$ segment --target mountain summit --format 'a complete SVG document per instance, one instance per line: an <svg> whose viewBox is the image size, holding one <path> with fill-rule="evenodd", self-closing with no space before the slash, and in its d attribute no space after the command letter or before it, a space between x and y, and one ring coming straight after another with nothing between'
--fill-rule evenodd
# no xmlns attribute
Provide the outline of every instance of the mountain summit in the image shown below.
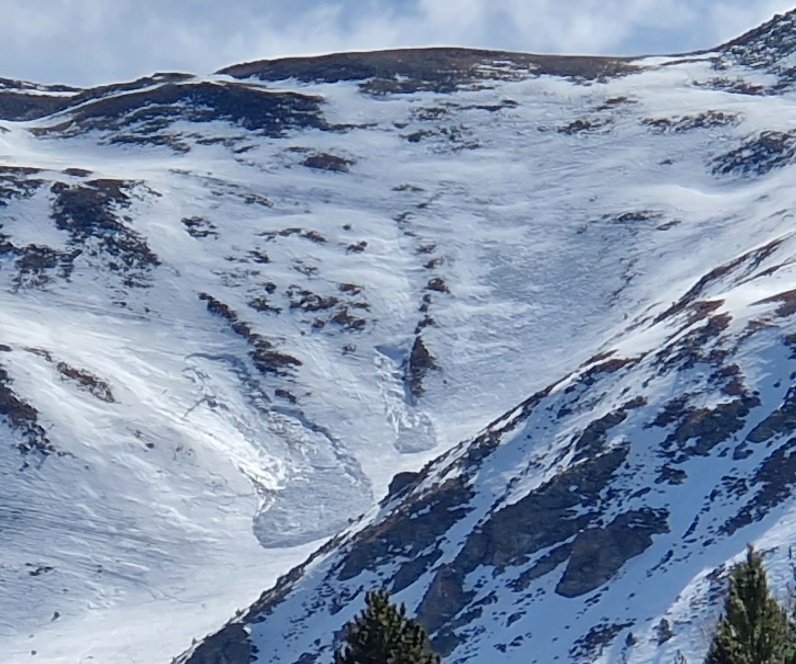
<svg viewBox="0 0 796 664"><path fill-rule="evenodd" d="M340 628L361 609L366 591L384 585L422 621L447 662L517 661L662 662L703 657L728 565L754 542L782 594L791 578L795 325L792 174L796 157L790 55L793 12L708 53L635 59L567 57L453 49L403 50L247 63L204 77L169 72L92 90L0 80L0 411L4 612L0 624L0 650L10 661L97 662L328 662Z"/></svg>

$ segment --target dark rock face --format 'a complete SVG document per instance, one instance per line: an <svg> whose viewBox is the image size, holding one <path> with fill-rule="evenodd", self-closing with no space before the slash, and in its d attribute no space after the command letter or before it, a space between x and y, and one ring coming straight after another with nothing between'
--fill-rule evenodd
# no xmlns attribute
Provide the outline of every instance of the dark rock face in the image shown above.
<svg viewBox="0 0 796 664"><path fill-rule="evenodd" d="M52 96L44 94L19 92L19 91L0 90L0 120L23 121L41 118L64 109L68 106L68 100L61 96Z"/></svg>
<svg viewBox="0 0 796 664"><path fill-rule="evenodd" d="M722 305L720 300L705 300L708 289L722 279L734 273L737 279L746 278L768 258L773 255L782 244L782 239L776 239L761 247L756 248L712 269L697 280L695 284L674 303L655 318L655 323L660 322L687 311L691 314L688 318L689 323L703 319Z"/></svg>
<svg viewBox="0 0 796 664"><path fill-rule="evenodd" d="M44 180L33 176L38 175L41 171L35 168L8 166L0 166L0 207L6 207L11 200L15 199L28 198L34 194L44 184Z"/></svg>
<svg viewBox="0 0 796 664"><path fill-rule="evenodd" d="M90 89L83 89L62 85L50 85L46 86L25 82L0 79L0 119L22 121L42 118L78 105L112 95L133 91L163 83L184 81L193 77L191 75L176 73L159 73L129 82L95 87Z"/></svg>
<svg viewBox="0 0 796 664"><path fill-rule="evenodd" d="M59 93L68 92L76 93L80 91L80 88L61 84L47 85L32 82L0 77L0 91L14 91L12 90L27 92L42 92Z"/></svg>
<svg viewBox="0 0 796 664"><path fill-rule="evenodd" d="M780 407L770 414L753 429L749 433L746 438L747 441L753 443L761 443L766 442L775 436L791 433L796 427L796 388L791 387L786 394Z"/></svg>
<svg viewBox="0 0 796 664"><path fill-rule="evenodd" d="M190 145L169 129L176 120L197 123L224 121L236 125L245 130L276 138L283 136L289 131L303 128L330 129L321 112L322 98L290 92L271 92L258 87L235 83L185 82L165 82L155 87L105 96L98 95L79 106L65 105L63 121L34 131L39 135L59 137L71 137L93 131L109 133L108 143L117 144L165 145L178 152L190 151Z"/></svg>
<svg viewBox="0 0 796 664"><path fill-rule="evenodd" d="M419 476L419 473L413 472L403 472L395 475L389 484L387 499L395 497L405 492L408 488L412 486Z"/></svg>
<svg viewBox="0 0 796 664"><path fill-rule="evenodd" d="M51 191L54 196L52 216L58 229L69 233L71 245L80 253L103 258L110 269L122 274L126 286L146 286L148 273L160 264L159 259L149 247L145 238L129 226L131 219L120 214L125 208L129 208L132 202L131 194L137 183L106 179L99 179L75 185L69 185L59 182L52 185Z"/></svg>
<svg viewBox="0 0 796 664"><path fill-rule="evenodd" d="M39 413L37 409L20 398L12 389L12 381L6 370L0 366L0 414L11 428L20 434L22 439L17 445L17 449L25 456L36 454L43 458L57 452L39 421ZM23 469L28 467L29 463L27 459L23 462Z"/></svg>
<svg viewBox="0 0 796 664"><path fill-rule="evenodd" d="M660 118L648 118L641 122L655 132L662 133L668 132L675 133L683 133L698 129L713 129L721 127L734 126L740 123L739 115L718 111L709 110L698 114L674 117Z"/></svg>
<svg viewBox="0 0 796 664"><path fill-rule="evenodd" d="M796 69L788 64L788 57L796 51L796 9L781 15L777 15L769 21L731 41L720 47L719 51L732 62L755 69L768 71L777 75L779 82L771 91L778 92L790 88L796 81Z"/></svg>
<svg viewBox="0 0 796 664"><path fill-rule="evenodd" d="M368 320L362 316L369 310L370 306L362 294L363 289L349 284L339 285L334 295L323 295L292 284L284 292L289 301L288 310L308 315L306 319L314 330L321 330L332 326L339 331L353 333L361 331L367 327ZM304 231L300 229L286 229L277 233L281 236L294 235L317 244L325 244L326 238L314 231ZM249 303L251 307L262 311L273 312L280 310L270 303L267 297L263 297Z"/></svg>
<svg viewBox="0 0 796 664"><path fill-rule="evenodd" d="M196 216L182 219L182 223L187 233L196 239L203 239L209 237L218 237L217 227L211 222L203 217Z"/></svg>
<svg viewBox="0 0 796 664"><path fill-rule="evenodd" d="M468 573L481 564L503 569L541 550L565 541L587 526L595 515L592 511L599 506L601 491L629 453L627 448L617 448L611 451L569 468L520 500L495 512L468 537L454 565Z"/></svg>
<svg viewBox="0 0 796 664"><path fill-rule="evenodd" d="M766 131L757 136L749 139L738 148L716 158L713 163L713 171L714 175L760 176L792 163L796 157L796 133L792 132Z"/></svg>
<svg viewBox="0 0 796 664"><path fill-rule="evenodd" d="M14 291L24 290L30 288L42 288L53 282L56 277L67 279L72 271L75 259L81 254L81 250L77 249L70 251L59 251L47 246L32 244L20 247L13 245L7 236L0 235L0 258L5 255L14 259L15 274L11 277L11 284Z"/></svg>
<svg viewBox="0 0 796 664"><path fill-rule="evenodd" d="M410 400L415 400L424 393L423 382L425 376L428 371L439 369L435 359L428 350L421 336L419 334L415 339L404 369L407 393Z"/></svg>
<svg viewBox="0 0 796 664"><path fill-rule="evenodd" d="M667 521L668 513L664 510L657 510L644 509L631 511L618 515L613 521L603 528L590 528L579 533L572 546L572 552L566 569L556 588L556 592L565 597L576 597L590 592L610 580L622 567L627 560L641 553L652 544L652 535L669 532Z"/></svg>
<svg viewBox="0 0 796 664"><path fill-rule="evenodd" d="M363 530L351 547L336 575L342 581L353 578L366 569L371 569L376 561L383 561L388 558L402 560L411 566L415 557L438 540L451 526L468 512L467 501L472 495L471 490L461 480L453 480L425 494L408 510L397 509L383 522Z"/></svg>
<svg viewBox="0 0 796 664"><path fill-rule="evenodd" d="M199 293L199 299L205 302L208 311L226 320L234 333L243 338L250 345L249 355L257 370L264 375L285 376L290 376L295 368L302 366L302 361L288 354L278 351L273 343L252 329L251 325L244 321L240 320L238 314L227 305L207 293Z"/></svg>
<svg viewBox="0 0 796 664"><path fill-rule="evenodd" d="M796 289L791 289L763 299L757 302L756 304L761 304L776 303L779 305L775 312L777 316L782 317L792 316L796 311Z"/></svg>
<svg viewBox="0 0 796 664"><path fill-rule="evenodd" d="M717 405L715 408L686 408L677 415L677 425L661 445L663 455L675 459L675 463L681 463L694 455L705 456L717 445L726 440L744 427L745 419L753 408L760 405L759 398L752 396L742 396L741 398Z"/></svg>
<svg viewBox="0 0 796 664"><path fill-rule="evenodd" d="M596 80L626 74L634 70L628 59L550 56L453 48L431 48L384 51L371 53L344 53L312 58L291 58L269 61L260 61L227 67L219 72L237 78L256 78L266 81L277 81L292 78L307 82L361 81L360 86L363 92L377 95L423 91L452 92L461 87L492 79L544 74L586 80Z"/></svg>
<svg viewBox="0 0 796 664"><path fill-rule="evenodd" d="M620 424L626 419L627 415L626 409L618 409L617 411L613 411L591 422L577 438L574 444L575 454L574 461L584 461L598 455L602 452L605 446L607 434L612 428Z"/></svg>
<svg viewBox="0 0 796 664"><path fill-rule="evenodd" d="M323 170L335 172L348 172L349 168L353 161L336 155L325 153L317 153L309 156L302 162L304 166L318 170Z"/></svg>
<svg viewBox="0 0 796 664"><path fill-rule="evenodd" d="M110 96L133 92L160 85L185 82L194 77L189 74L174 72L162 72L139 78L133 81L105 85L78 91L70 100L70 106L97 100Z"/></svg>
<svg viewBox="0 0 796 664"><path fill-rule="evenodd" d="M792 496L796 482L796 438L790 438L787 442L770 454L757 469L750 483L759 488L752 498L742 507L740 511L723 526L723 530L726 534L730 534L747 525L763 518L774 508Z"/></svg>
<svg viewBox="0 0 796 664"><path fill-rule="evenodd" d="M79 369L64 362L57 362L56 369L63 379L76 383L82 389L88 392L98 399L107 403L115 403L115 399L109 385L99 377L84 369Z"/></svg>
<svg viewBox="0 0 796 664"><path fill-rule="evenodd" d="M603 623L596 625L590 629L588 633L575 642L569 652L570 657L575 661L589 661L602 654L604 648L612 643L615 638L624 630L633 625L632 621L623 623Z"/></svg>
<svg viewBox="0 0 796 664"><path fill-rule="evenodd" d="M467 537L461 550L453 562L438 569L418 609L418 617L434 635L434 644L444 653L449 653L460 641L455 634L456 618L474 598L474 593L464 589L464 578L480 566L494 567L496 574L527 561L536 553L559 544L557 548L525 573L515 584L515 588L521 588L567 559L572 550L567 540L586 528L599 516L600 494L610 478L623 462L628 452L627 448L618 448L589 461L572 467L515 503L494 512ZM611 560L617 561L621 555L617 553Z"/></svg>
<svg viewBox="0 0 796 664"><path fill-rule="evenodd" d="M73 235L70 249L62 250L39 244L18 245L13 242L12 238L2 232L3 225L0 221L0 260L6 258L13 262L15 272L11 278L11 285L15 291L31 288L44 288L57 277L68 279L74 268L74 261L84 252L86 239L91 233ZM39 169L16 166L0 166L0 208L8 207L13 202L32 198L45 188L47 174ZM84 206L82 211L77 211L77 206L68 211L68 204L62 209L55 209L61 199L55 198L53 216L74 214L92 217L91 223L102 227L104 219L106 231L109 219L115 215L115 209L128 205L128 198L119 191L115 194L99 193L91 210ZM70 186L59 182L52 187L60 192ZM123 223L116 230L122 229Z"/></svg>
<svg viewBox="0 0 796 664"><path fill-rule="evenodd" d="M241 624L232 624L206 640L190 660L196 664L248 664L254 661L257 650L249 641L248 634Z"/></svg>

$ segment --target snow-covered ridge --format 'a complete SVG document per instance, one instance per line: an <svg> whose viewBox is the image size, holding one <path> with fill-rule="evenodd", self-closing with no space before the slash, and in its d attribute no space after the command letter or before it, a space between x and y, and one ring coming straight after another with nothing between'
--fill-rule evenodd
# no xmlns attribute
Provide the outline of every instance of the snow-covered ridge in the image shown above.
<svg viewBox="0 0 796 664"><path fill-rule="evenodd" d="M777 292L794 281L785 275L796 251L796 243L790 234L757 247L704 274L683 298L665 311L635 322L610 350L592 358L572 374L536 394L424 469L413 482L266 592L244 617L212 638L184 661L203 663L224 652L230 662L313 661L328 658L333 636L359 607L364 589L383 584L410 605L433 633L437 648L452 662L480 661L503 654L529 661L669 662L679 655L698 662L704 655L726 565L752 540L766 553L769 567L784 597L791 577L794 391L790 381L795 367L793 290ZM765 298L761 281L772 288Z"/></svg>
<svg viewBox="0 0 796 664"><path fill-rule="evenodd" d="M65 662L150 662L168 659L220 625L362 512L368 516L352 528L364 531L395 504L372 511L397 473L417 470L446 451L411 492L416 498L444 481L459 482L468 446L454 447L493 420L525 427L527 395L570 375L599 352L634 362L606 375L605 415L624 406L629 427L639 425L664 395L679 393L672 368L664 367L658 392L618 398L613 381L634 381L650 349L669 342L670 324L723 326L723 317L776 309L789 285L792 134L789 92L757 97L715 84L714 56L627 61L451 51L404 52L395 70L396 53L345 56L364 70L331 75L340 57L199 77L169 74L93 91L56 91L45 108L46 89L0 90L0 397L6 445L0 450L4 607L0 620L0 652L13 661ZM517 474L516 459L536 453L506 439L499 449L516 450L476 494L516 503L581 459L574 455ZM310 632L297 632L270 661L291 661L307 646ZM630 511L646 524L645 505L616 500L599 513L602 520ZM431 565L403 590L416 609L434 572ZM771 73L728 62L733 78L756 85ZM347 589L374 582L366 555L359 570L350 562ZM477 515L488 518L487 503L453 527L462 546ZM749 396L763 379L742 363ZM453 543L433 565L452 563L458 552ZM569 428L588 425L587 401ZM648 538L665 536L661 511ZM608 454L624 449L622 440L609 439ZM303 611L294 601L277 611ZM625 406L644 395L647 406Z"/></svg>

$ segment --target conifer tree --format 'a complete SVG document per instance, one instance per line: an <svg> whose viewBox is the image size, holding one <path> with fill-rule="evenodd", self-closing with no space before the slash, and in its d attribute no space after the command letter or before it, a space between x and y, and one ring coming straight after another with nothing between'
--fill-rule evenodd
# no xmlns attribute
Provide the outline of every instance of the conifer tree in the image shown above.
<svg viewBox="0 0 796 664"><path fill-rule="evenodd" d="M397 606L391 601L387 590L379 590L366 593L366 608L344 627L346 643L343 648L335 653L334 664L440 664L440 658L431 648L428 637L423 627L413 619L407 617L404 604Z"/></svg>
<svg viewBox="0 0 796 664"><path fill-rule="evenodd" d="M724 613L719 623L706 659L706 664L796 664L796 644L793 627L786 612L780 607L770 593L761 555L749 545L746 560L737 564L731 571L729 593L725 601Z"/></svg>

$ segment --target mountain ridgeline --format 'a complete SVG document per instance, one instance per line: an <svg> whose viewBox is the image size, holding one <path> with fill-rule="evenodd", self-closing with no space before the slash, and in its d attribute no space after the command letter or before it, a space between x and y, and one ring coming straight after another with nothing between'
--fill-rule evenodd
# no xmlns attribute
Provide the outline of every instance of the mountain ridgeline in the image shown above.
<svg viewBox="0 0 796 664"><path fill-rule="evenodd" d="M244 63L204 77L164 72L128 83L85 89L0 79L0 326L0 539L2 543L0 651L8 660L72 664L76 653L103 662L206 664L320 664L332 660L370 591L384 587L422 625L430 645L446 664L498 661L595 663L703 662L735 562L754 543L778 600L790 592L796 502L796 237L794 229L796 154L796 13L791 11L710 52L644 58L570 57L445 48L343 54Z"/></svg>

